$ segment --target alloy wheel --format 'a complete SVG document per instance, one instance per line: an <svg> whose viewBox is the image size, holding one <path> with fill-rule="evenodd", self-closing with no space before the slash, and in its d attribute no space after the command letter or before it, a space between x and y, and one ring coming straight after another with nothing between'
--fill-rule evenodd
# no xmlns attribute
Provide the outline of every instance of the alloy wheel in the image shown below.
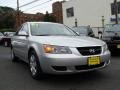
<svg viewBox="0 0 120 90"><path fill-rule="evenodd" d="M34 75L37 73L37 66L36 59L34 55L31 55L30 60L30 70L33 76Z"/></svg>

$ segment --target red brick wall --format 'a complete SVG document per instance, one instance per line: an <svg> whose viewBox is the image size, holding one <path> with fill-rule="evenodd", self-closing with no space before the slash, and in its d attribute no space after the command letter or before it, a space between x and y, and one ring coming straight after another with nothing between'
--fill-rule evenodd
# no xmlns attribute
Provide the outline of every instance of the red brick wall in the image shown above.
<svg viewBox="0 0 120 90"><path fill-rule="evenodd" d="M40 13L34 14L21 13L20 16L21 21L20 19L21 23L23 23L29 21L43 21L44 16L45 15Z"/></svg>
<svg viewBox="0 0 120 90"><path fill-rule="evenodd" d="M52 9L53 13L52 14L55 18L57 23L63 23L63 19L62 8L62 2L55 2L54 4L53 2Z"/></svg>

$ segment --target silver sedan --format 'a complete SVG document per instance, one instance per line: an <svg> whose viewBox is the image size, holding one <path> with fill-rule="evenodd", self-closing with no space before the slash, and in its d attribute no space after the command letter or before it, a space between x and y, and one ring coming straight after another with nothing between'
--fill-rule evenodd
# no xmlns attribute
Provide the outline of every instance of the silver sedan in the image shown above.
<svg viewBox="0 0 120 90"><path fill-rule="evenodd" d="M106 44L106 43L100 40L93 38L85 36L79 36L66 26L62 24L53 23L43 22L28 22L23 24L12 38L11 52L12 62L17 61L18 58L25 61L25 62L29 63L29 67L32 77L35 79L41 78L43 75L43 73L54 74L69 74L82 72L91 71L103 68L107 66L110 62L110 53Z"/></svg>

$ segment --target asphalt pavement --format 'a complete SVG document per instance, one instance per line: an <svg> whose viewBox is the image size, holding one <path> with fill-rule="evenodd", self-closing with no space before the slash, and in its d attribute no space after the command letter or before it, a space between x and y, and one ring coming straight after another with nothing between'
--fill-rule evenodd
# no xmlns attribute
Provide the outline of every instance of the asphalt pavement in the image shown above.
<svg viewBox="0 0 120 90"><path fill-rule="evenodd" d="M45 79L41 80L35 80L31 78L29 71L28 66L26 63L22 62L18 61L20 62L13 63L10 58L10 49L5 47L0 46L0 90L120 90L120 56L119 52L118 55L114 56L112 56L111 60L111 64L106 68L97 71L91 72L81 73L74 75L61 75L57 76L53 75L47 75L47 77Z"/></svg>

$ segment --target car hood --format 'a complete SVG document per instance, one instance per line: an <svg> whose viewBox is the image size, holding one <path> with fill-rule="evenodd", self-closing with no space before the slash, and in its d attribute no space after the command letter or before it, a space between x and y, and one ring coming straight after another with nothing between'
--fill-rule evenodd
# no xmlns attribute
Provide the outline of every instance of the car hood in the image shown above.
<svg viewBox="0 0 120 90"><path fill-rule="evenodd" d="M116 36L116 33L119 37L120 36L120 32L104 32L103 35L103 37L112 37Z"/></svg>
<svg viewBox="0 0 120 90"><path fill-rule="evenodd" d="M64 46L75 47L79 47L94 46L102 46L106 43L102 41L101 40L89 37L85 36L32 36L31 38L33 42L37 42L43 44L48 44L53 45Z"/></svg>
<svg viewBox="0 0 120 90"><path fill-rule="evenodd" d="M120 32L108 32L110 33L105 33L103 34L103 38L102 39L106 41L116 40L120 40Z"/></svg>

